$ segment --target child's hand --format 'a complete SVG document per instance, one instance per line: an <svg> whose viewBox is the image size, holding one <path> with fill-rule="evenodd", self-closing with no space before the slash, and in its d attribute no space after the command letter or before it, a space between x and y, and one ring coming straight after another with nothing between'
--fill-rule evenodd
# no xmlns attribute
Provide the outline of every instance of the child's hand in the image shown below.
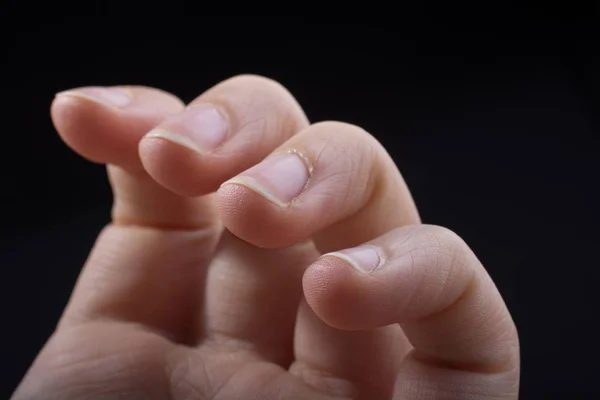
<svg viewBox="0 0 600 400"><path fill-rule="evenodd" d="M101 234L56 330L15 393L13 399L223 399L307 399L422 400L439 399L517 399L519 378L519 346L515 326L493 282L470 249L457 235L441 227L420 225L415 205L392 159L374 138L358 127L336 121L310 125L298 104L281 85L260 77L244 76L227 80L198 97L188 109L174 96L151 88L83 88L59 94L52 106L52 118L62 139L79 154L95 162L107 163L115 199L112 222Z"/></svg>

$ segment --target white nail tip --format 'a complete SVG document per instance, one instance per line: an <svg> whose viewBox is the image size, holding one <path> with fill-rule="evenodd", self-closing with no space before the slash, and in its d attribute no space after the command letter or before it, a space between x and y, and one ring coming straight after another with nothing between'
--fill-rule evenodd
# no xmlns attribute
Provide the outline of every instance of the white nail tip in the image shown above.
<svg viewBox="0 0 600 400"><path fill-rule="evenodd" d="M289 203L285 203L281 201L268 191L265 189L252 178L250 177L245 177L239 176L231 179L223 183L221 187L232 184L246 187L256 193L260 195L267 200L281 207L285 207L289 206Z"/></svg>
<svg viewBox="0 0 600 400"><path fill-rule="evenodd" d="M364 274L368 274L374 271L381 265L382 261L379 251L374 246L368 245L363 245L357 247L337 252L328 253L323 256L332 256L347 262L358 271Z"/></svg>
<svg viewBox="0 0 600 400"><path fill-rule="evenodd" d="M334 257L342 260L345 261L353 267L358 271L363 274L367 274L364 270L360 268L356 262L346 255L342 253L338 252L330 252L332 253L327 253L322 255L321 257Z"/></svg>
<svg viewBox="0 0 600 400"><path fill-rule="evenodd" d="M89 95L75 91L72 91L68 90L66 91L60 92L55 94L55 98L64 97L73 97L91 101L95 103L99 103L99 99Z"/></svg>
<svg viewBox="0 0 600 400"><path fill-rule="evenodd" d="M130 104L133 99L133 95L130 91L123 88L115 88L111 89L99 88L87 88L79 90L68 90L54 94L56 98L66 97L82 99L106 106L120 108L124 107Z"/></svg>
<svg viewBox="0 0 600 400"><path fill-rule="evenodd" d="M146 134L143 138L158 138L166 140L187 148L196 152L202 152L195 144L195 143L188 138L184 136L178 135L166 130L160 129L155 129Z"/></svg>

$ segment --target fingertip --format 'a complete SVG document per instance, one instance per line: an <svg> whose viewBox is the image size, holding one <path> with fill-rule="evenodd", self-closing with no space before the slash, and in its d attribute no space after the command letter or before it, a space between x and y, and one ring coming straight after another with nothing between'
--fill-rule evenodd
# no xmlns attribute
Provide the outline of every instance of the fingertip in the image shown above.
<svg viewBox="0 0 600 400"><path fill-rule="evenodd" d="M340 319L340 315L337 311L339 304L344 298L344 291L339 283L344 277L343 271L337 266L335 262L328 258L320 258L305 271L302 284L305 297L309 305L317 316L330 326L337 327L344 324ZM345 319L342 315L341 319Z"/></svg>
<svg viewBox="0 0 600 400"><path fill-rule="evenodd" d="M261 248L282 248L300 241L295 238L294 234L293 223L286 227L281 224L281 214L286 211L279 206L267 200L256 192L246 186L228 181L223 184L217 191L216 204L218 212L224 224L230 232L241 239Z"/></svg>
<svg viewBox="0 0 600 400"><path fill-rule="evenodd" d="M363 317L369 314L369 310L362 301L357 303L356 299L364 297L366 288L360 281L363 277L343 260L336 257L325 255L320 258L307 269L303 277L303 289L306 300L317 316L329 325L337 329L350 330L373 328Z"/></svg>
<svg viewBox="0 0 600 400"><path fill-rule="evenodd" d="M183 103L176 96L157 89L136 86L134 87L82 87L57 93L51 105L51 118L60 136L66 144L83 157L95 162L115 164L125 167L141 168L137 153L137 145L142 136L166 117L183 109Z"/></svg>
<svg viewBox="0 0 600 400"><path fill-rule="evenodd" d="M138 151L141 162L145 170L153 179L164 187L179 195L191 197L205 194L215 190L219 183L218 175L204 167L201 155L186 146L164 137L147 135L139 142Z"/></svg>
<svg viewBox="0 0 600 400"><path fill-rule="evenodd" d="M82 156L93 162L108 162L120 157L122 150L119 145L122 141L113 139L114 132L110 127L117 123L114 113L102 103L92 100L87 95L81 95L75 91L68 91L57 94L51 105L51 119L60 137L69 147ZM105 138L109 137L99 145L98 138Z"/></svg>

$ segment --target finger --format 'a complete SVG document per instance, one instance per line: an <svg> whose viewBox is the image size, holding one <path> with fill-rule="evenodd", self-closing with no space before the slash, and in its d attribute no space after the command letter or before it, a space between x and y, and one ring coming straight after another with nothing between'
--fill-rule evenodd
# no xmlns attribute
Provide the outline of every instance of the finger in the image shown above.
<svg viewBox="0 0 600 400"><path fill-rule="evenodd" d="M338 328L354 330L367 329L399 323L415 349L403 363L398 383L399 399L462 399L466 397L516 399L518 390L519 350L517 333L510 315L498 291L488 274L469 248L457 235L446 229L432 226L414 226L395 230L361 246L324 255L306 270L303 282L305 295L310 306L323 321Z"/></svg>
<svg viewBox="0 0 600 400"><path fill-rule="evenodd" d="M206 205L194 200L184 199L163 188L144 173L138 154L138 144L143 135L166 118L180 112L184 107L181 101L171 94L155 89L143 87L86 87L66 91L58 94L52 104L51 109L52 120L62 140L77 153L91 161L108 164L114 197L113 212L113 221L117 224L130 224L155 227L180 228L205 227L213 212L200 212Z"/></svg>
<svg viewBox="0 0 600 400"><path fill-rule="evenodd" d="M364 242L398 226L419 221L415 206L401 176L389 156L376 140L360 128L346 124L329 122L314 125L290 139L258 166L245 172L226 183L218 190L217 205L227 228L246 241L265 247L280 247L311 237L321 252L331 251ZM325 324L306 307L302 307L297 321L295 351L296 359L290 370L312 385L333 395L344 394L351 397L354 390L369 394L366 398L385 398L392 393L397 363L407 350L399 327L356 333L340 331Z"/></svg>
<svg viewBox="0 0 600 400"><path fill-rule="evenodd" d="M207 276L206 300L203 318L205 326L204 343L210 347L233 353L249 352L255 356L287 368L294 358L293 343L297 309L302 295L302 276L306 266L310 265L318 256L311 242L304 243L281 249L259 249L230 234L226 231L216 251Z"/></svg>
<svg viewBox="0 0 600 400"><path fill-rule="evenodd" d="M184 112L164 121L146 136L140 144L140 153L146 170L164 186L186 195L197 195L215 190L227 179L261 160L283 142L308 125L305 115L291 94L279 84L271 80L255 76L237 76L217 85L198 97ZM273 251L263 251L225 232L213 258L207 278L204 313L198 316L204 325L203 340L231 351L250 349L264 359L288 366L293 356L292 342L296 312L302 290L301 279L304 270L317 256L310 243Z"/></svg>
<svg viewBox="0 0 600 400"><path fill-rule="evenodd" d="M392 326L360 331L340 330L332 327L319 318L304 300L300 306L295 337L295 360L289 369L292 374L300 378L313 388L335 398L368 399L388 399L392 396L397 372L401 361L410 348L404 335L398 326Z"/></svg>
<svg viewBox="0 0 600 400"><path fill-rule="evenodd" d="M51 116L61 138L77 153L94 162L126 166L139 169L141 165L137 156L137 144L144 134L167 117L181 111L184 105L177 97L157 89L135 86L122 86L120 87L82 87L61 92L57 94L51 108Z"/></svg>
<svg viewBox="0 0 600 400"><path fill-rule="evenodd" d="M411 196L393 161L379 143L362 129L351 125L334 122L327 122L313 125L292 138L261 163L226 182L217 193L217 204L222 220L230 231L241 238L260 247L276 248L285 246L312 238L320 251L327 252L361 243L397 226L417 222L419 218Z"/></svg>
<svg viewBox="0 0 600 400"><path fill-rule="evenodd" d="M89 87L71 90L58 94L51 107L51 115L58 132L65 142L79 154L92 161L109 164L109 173L114 196L113 223L103 231L84 269L59 327L74 325L99 318L137 322L146 327L180 338L187 335L187 321L196 311L202 269L215 244L220 230L208 199L189 199L178 196L160 186L144 172L137 152L138 142L145 133L164 119L182 110L184 105L175 97L159 90L142 87Z"/></svg>
<svg viewBox="0 0 600 400"><path fill-rule="evenodd" d="M140 154L145 168L152 177L167 188L184 195L199 195L215 191L222 182L258 162L282 142L306 126L308 121L301 108L285 88L270 79L248 75L242 75L227 80L215 86L194 100L185 111L163 122L144 137L140 144Z"/></svg>

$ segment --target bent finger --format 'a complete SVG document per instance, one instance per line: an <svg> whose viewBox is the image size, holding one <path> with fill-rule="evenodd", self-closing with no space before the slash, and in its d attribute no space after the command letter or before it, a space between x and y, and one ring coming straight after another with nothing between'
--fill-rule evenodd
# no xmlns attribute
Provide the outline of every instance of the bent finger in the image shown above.
<svg viewBox="0 0 600 400"><path fill-rule="evenodd" d="M213 87L195 99L183 112L166 120L146 135L140 143L139 150L144 167L151 176L164 186L182 195L195 196L213 192L226 180L258 162L284 141L308 125L306 116L291 94L279 83L259 76L241 75L227 80Z"/></svg>
<svg viewBox="0 0 600 400"><path fill-rule="evenodd" d="M274 248L286 248L291 244L310 238L321 252L339 249L372 239L395 227L419 222L417 211L403 179L389 155L375 139L361 128L343 123L327 122L313 125L291 138L260 164L225 183L217 193L217 206L228 229L239 237L258 246ZM398 327L365 331L360 333L337 330L322 322L304 303L298 315L295 334L295 360L289 370L313 386L329 394L357 398L385 398L392 392L399 361L408 349Z"/></svg>
<svg viewBox="0 0 600 400"><path fill-rule="evenodd" d="M184 104L176 96L158 89L140 86L116 86L112 87L82 87L68 90L58 93L51 107L52 120L63 141L77 153L93 162L117 165L129 169L142 170L137 151L137 147L140 140L147 132L166 118L179 112L184 108Z"/></svg>
<svg viewBox="0 0 600 400"><path fill-rule="evenodd" d="M264 77L244 75L231 78L215 86L196 98L185 111L164 121L144 137L140 144L140 155L148 173L165 187L187 196L207 193L215 190L226 180L261 160L282 143L308 125L306 116L291 94L280 84ZM305 267L317 257L311 243L268 252L260 249L225 232L221 237L208 271L204 307L197 317L201 322L200 340L233 352L240 348L250 348L262 358L283 365L289 365L293 356L292 345L296 309L302 295L301 278ZM286 259L286 269L281 266L281 259Z"/></svg>
<svg viewBox="0 0 600 400"><path fill-rule="evenodd" d="M166 118L184 109L183 103L173 95L154 88L126 86L122 87L88 87L73 89L58 94L51 107L52 119L61 138L80 155L95 162L107 163L114 197L113 222L100 235L76 286L62 319L59 328L101 319L135 322L144 327L183 341L196 334L189 326L189 320L196 312L203 286L204 265L211 254L221 227L214 214L212 201L208 198L184 198L173 193L160 185L144 172L137 151L139 141L146 132Z"/></svg>
<svg viewBox="0 0 600 400"><path fill-rule="evenodd" d="M325 252L353 246L376 237L389 230L409 223L417 223L419 218L415 205L403 179L391 158L379 142L361 128L336 121L315 124L288 140L261 163L226 182L217 193L217 206L224 224L231 232L245 240L260 247L274 248L283 247L312 238L320 251Z"/></svg>
<svg viewBox="0 0 600 400"><path fill-rule="evenodd" d="M113 223L120 225L137 225L158 228L196 228L209 226L214 223L212 204L205 200L187 199L178 196L162 187L144 172L138 153L138 143L145 134L160 122L184 109L184 105L177 97L158 89L136 86L121 86L119 87L87 87L77 88L58 93L51 106L51 116L58 133L65 143L81 156L94 162L107 164L114 198L113 211Z"/></svg>
<svg viewBox="0 0 600 400"><path fill-rule="evenodd" d="M519 349L517 332L508 310L492 280L474 254L458 236L447 229L433 226L413 226L398 229L360 246L324 255L306 270L303 281L305 295L312 309L325 322L340 329L357 330L369 329L399 323L414 348L403 364L400 378L415 384L419 371L428 370L428 379L416 383L423 386L433 385L438 377L449 386L435 388L440 393L447 393L463 385L463 395L470 393L474 385L481 388L479 377L489 383L492 379L496 384L488 388L494 394L512 398L518 385ZM455 374L454 379L448 377L449 372Z"/></svg>

